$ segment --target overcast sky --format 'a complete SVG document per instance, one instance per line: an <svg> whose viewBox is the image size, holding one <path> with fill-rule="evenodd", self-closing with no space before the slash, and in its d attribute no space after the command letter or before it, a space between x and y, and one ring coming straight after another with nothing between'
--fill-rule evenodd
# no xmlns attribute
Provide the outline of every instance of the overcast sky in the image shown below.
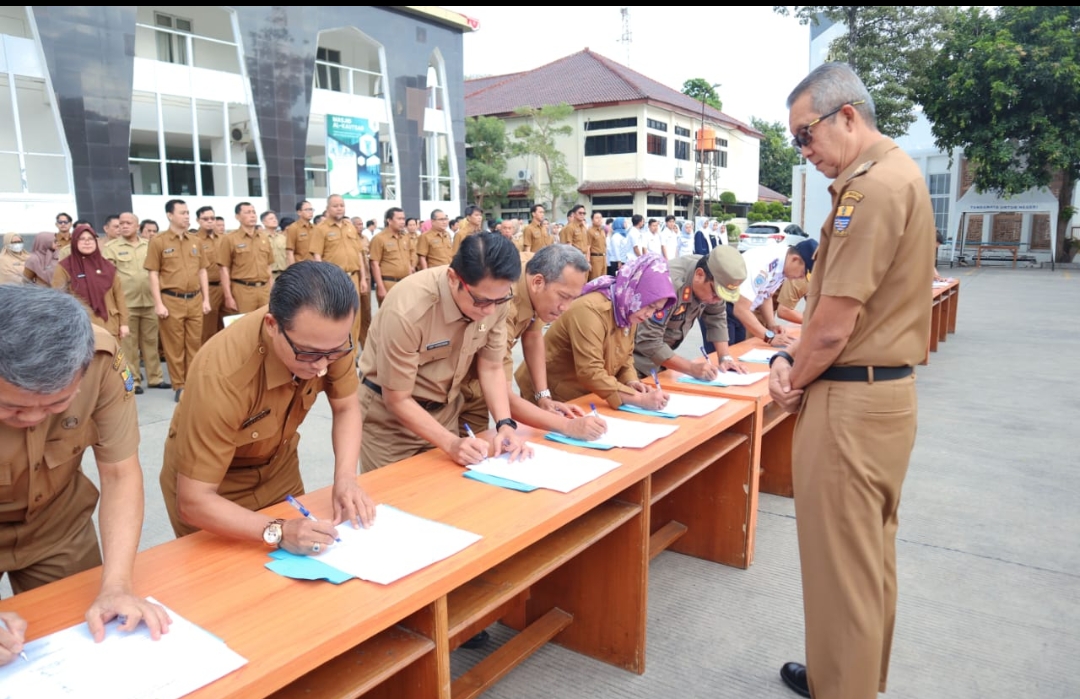
<svg viewBox="0 0 1080 699"><path fill-rule="evenodd" d="M787 123L786 96L809 70L809 27L801 26L794 18L777 16L770 7L635 6L630 8L630 67L678 90L686 79L699 77L721 85L718 89L725 113L748 123L751 116ZM466 76L505 74L531 69L587 48L617 62L627 64L627 50L618 40L622 33L620 7L578 6L570 10L524 6L444 6L480 21L479 30L464 36L464 68Z"/></svg>

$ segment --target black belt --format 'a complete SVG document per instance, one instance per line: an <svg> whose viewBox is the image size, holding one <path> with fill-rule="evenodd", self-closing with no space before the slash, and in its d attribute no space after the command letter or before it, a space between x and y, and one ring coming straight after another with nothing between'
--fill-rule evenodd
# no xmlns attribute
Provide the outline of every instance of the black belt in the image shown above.
<svg viewBox="0 0 1080 699"><path fill-rule="evenodd" d="M161 293L173 297L188 300L186 299L191 299L201 294L200 290L189 292L179 292L162 288Z"/></svg>
<svg viewBox="0 0 1080 699"><path fill-rule="evenodd" d="M402 278L393 277L387 276L382 276L382 280L385 282L389 281L390 282L398 282L402 281Z"/></svg>
<svg viewBox="0 0 1080 699"><path fill-rule="evenodd" d="M269 282L263 281L257 281L259 282L236 279L231 279L231 283L232 282L246 286L251 287L260 287L264 286Z"/></svg>
<svg viewBox="0 0 1080 699"><path fill-rule="evenodd" d="M605 253L590 253L591 258L592 257L606 257Z"/></svg>
<svg viewBox="0 0 1080 699"><path fill-rule="evenodd" d="M220 281L209 281L208 284L210 286L220 286Z"/></svg>
<svg viewBox="0 0 1080 699"><path fill-rule="evenodd" d="M912 366L894 367L837 366L833 366L827 369L818 378L824 380L854 382L888 381L901 379L910 376L914 370Z"/></svg>
<svg viewBox="0 0 1080 699"><path fill-rule="evenodd" d="M429 412L437 411L443 408L446 404L433 401L422 400L414 398L421 408ZM363 385L381 396L382 394L382 387L365 377L361 379Z"/></svg>

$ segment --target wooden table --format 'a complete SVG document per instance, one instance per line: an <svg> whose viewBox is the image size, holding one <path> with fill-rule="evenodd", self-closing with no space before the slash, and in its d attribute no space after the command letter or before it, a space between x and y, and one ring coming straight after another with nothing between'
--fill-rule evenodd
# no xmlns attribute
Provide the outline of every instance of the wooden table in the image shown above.
<svg viewBox="0 0 1080 699"><path fill-rule="evenodd" d="M461 552L387 586L352 579L341 585L285 579L265 569L267 551L256 543L227 540L202 532L140 552L135 565L136 592L153 597L218 637L250 661L245 667L194 693L191 697L373 697L464 698L478 695L548 640L638 674L645 671L648 562L663 547L735 565L748 566L756 499L750 495L756 470L751 451L755 403L733 400L709 417L675 419L679 431L643 450L586 451L619 460L624 465L567 495L545 490L521 493L474 482L437 450L358 477L373 499L483 535L483 539ZM79 623L99 587L100 567L0 602L0 610L17 610L28 620L30 640ZM498 618L521 632L457 680L451 682L449 651ZM304 501L318 517L330 517L330 487L306 495ZM296 515L286 504L266 508L267 517ZM540 432L521 428L527 439L540 440ZM626 419L657 420L620 412Z"/></svg>
<svg viewBox="0 0 1080 699"><path fill-rule="evenodd" d="M929 353L937 351L939 343L945 343L948 334L955 334L960 288L960 280L951 278L948 285L934 287L932 300L931 323L927 353L926 357L922 363L926 365L929 361Z"/></svg>
<svg viewBox="0 0 1080 699"><path fill-rule="evenodd" d="M984 250L1002 250L1010 252L1012 256L1012 266L1014 270L1017 267L1019 246L1018 244L976 244L977 251L975 258L977 268L981 266L981 255Z"/></svg>

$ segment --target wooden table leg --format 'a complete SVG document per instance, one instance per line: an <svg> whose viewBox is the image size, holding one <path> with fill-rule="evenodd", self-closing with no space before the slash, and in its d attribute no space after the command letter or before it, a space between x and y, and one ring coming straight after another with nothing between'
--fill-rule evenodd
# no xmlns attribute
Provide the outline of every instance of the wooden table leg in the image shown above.
<svg viewBox="0 0 1080 699"><path fill-rule="evenodd" d="M792 453L793 437L796 415L790 415L762 437L760 491L789 498L793 496Z"/></svg>
<svg viewBox="0 0 1080 699"><path fill-rule="evenodd" d="M949 333L955 334L956 329L959 295L959 286L955 287L951 296L949 306L948 329Z"/></svg>
<svg viewBox="0 0 1080 699"><path fill-rule="evenodd" d="M941 323L941 303L935 303L932 307L930 335L930 340L929 351L936 352L938 348L939 335L939 331Z"/></svg>

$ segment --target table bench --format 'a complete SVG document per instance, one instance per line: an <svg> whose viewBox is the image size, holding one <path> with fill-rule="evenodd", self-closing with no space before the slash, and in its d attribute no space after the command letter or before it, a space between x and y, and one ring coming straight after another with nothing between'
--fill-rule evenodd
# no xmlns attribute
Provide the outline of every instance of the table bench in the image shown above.
<svg viewBox="0 0 1080 699"><path fill-rule="evenodd" d="M1018 261L1035 262L1035 257L1031 255L1019 255L1019 244L976 244L975 264L976 268L981 267L983 260L995 260L1008 261L1011 254L1012 268L1016 270ZM990 257L987 258L983 256L983 251L1004 251L1009 255Z"/></svg>
<svg viewBox="0 0 1080 699"><path fill-rule="evenodd" d="M947 286L938 286L933 288L931 315L931 324L927 352L922 364L926 366L929 362L929 354L938 350L939 343L944 343L947 339L948 334L955 334L960 290L960 281L952 278Z"/></svg>

